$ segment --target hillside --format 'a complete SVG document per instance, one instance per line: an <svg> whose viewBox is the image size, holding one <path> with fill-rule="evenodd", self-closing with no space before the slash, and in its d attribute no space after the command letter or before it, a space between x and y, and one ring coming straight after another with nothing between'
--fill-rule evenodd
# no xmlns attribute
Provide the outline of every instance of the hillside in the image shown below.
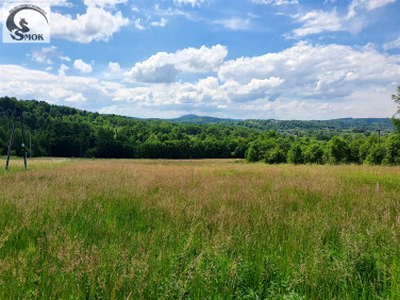
<svg viewBox="0 0 400 300"><path fill-rule="evenodd" d="M298 163L362 163L366 161L376 164L384 162L392 164L400 162L397 158L400 146L396 144L398 140L394 134L394 129L390 119L341 119L325 121L230 120L190 115L171 120L149 119L139 119L127 117L94 113L63 106L59 106L33 100L18 102L15 98L3 97L0 101L0 155L6 153L16 107L22 107L25 127L25 139L30 141L29 148L33 156L89 157L122 158L246 158L250 161L262 160L271 163L291 162ZM20 146L21 138L21 131L18 124L11 154L22 155ZM292 158L293 147L298 148L300 160ZM381 129L382 138L378 139L377 129ZM339 146L340 152L331 149Z"/></svg>
<svg viewBox="0 0 400 300"><path fill-rule="evenodd" d="M192 114L188 114L190 115L185 115L178 118L170 119L167 120L178 123L199 124L215 124L222 123L239 121L239 120L224 118L220 118L205 116L199 116Z"/></svg>
<svg viewBox="0 0 400 300"><path fill-rule="evenodd" d="M385 133L389 133L394 131L394 127L390 118L346 118L327 120L311 120L307 121L295 120L275 120L271 119L263 120L252 119L244 120L239 120L224 118L220 118L190 114L172 119L168 119L169 121L178 123L199 124L208 124L233 123L239 126L243 126L254 129L265 130L275 130L280 132L301 131L323 130L330 131L350 131L356 133L365 133L380 130Z"/></svg>

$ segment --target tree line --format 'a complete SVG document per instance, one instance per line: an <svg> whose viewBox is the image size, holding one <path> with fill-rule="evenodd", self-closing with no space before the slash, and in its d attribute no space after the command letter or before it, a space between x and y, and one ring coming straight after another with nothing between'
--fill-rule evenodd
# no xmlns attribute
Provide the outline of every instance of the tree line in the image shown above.
<svg viewBox="0 0 400 300"><path fill-rule="evenodd" d="M269 163L283 163L287 162L297 164L309 163L322 164L326 163L387 164L400 164L400 136L386 122L380 137L375 129L380 126L374 119L354 120L354 126L332 128L332 123L328 124L324 121L312 121L307 126L307 121L285 121L283 128L266 129L270 125L276 126L277 121L265 120L229 121L211 124L200 124L182 123L153 119L138 119L112 115L105 115L63 106L51 105L42 101L30 100L26 101L8 97L0 97L0 155L6 154L8 143L16 108L21 108L23 112L25 131L25 139L32 156L79 157L114 158L169 158L173 159L204 158L246 158L248 162L262 161ZM17 125L16 129L12 155L22 155L22 149L19 144L21 140L21 130ZM399 131L400 127L395 118L394 124ZM352 120L343 120L348 125ZM317 122L322 122L320 127L316 126Z"/></svg>

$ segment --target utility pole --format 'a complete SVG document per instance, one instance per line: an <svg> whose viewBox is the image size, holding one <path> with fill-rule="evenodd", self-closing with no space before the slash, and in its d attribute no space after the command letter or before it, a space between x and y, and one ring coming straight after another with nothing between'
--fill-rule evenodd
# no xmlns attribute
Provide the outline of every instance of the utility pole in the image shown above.
<svg viewBox="0 0 400 300"><path fill-rule="evenodd" d="M21 128L21 146L23 150L24 160L24 169L26 172L27 168L27 153L24 138L24 133L23 118L22 109L18 107L17 106L15 113L14 115L13 113L13 125L9 143L8 147L6 165L6 170L8 170L9 163L11 151L11 149L14 137L15 131L15 124L17 121L18 116L20 118Z"/></svg>
<svg viewBox="0 0 400 300"><path fill-rule="evenodd" d="M380 140L381 132L383 130L379 129L377 130L378 134L378 144L380 144Z"/></svg>

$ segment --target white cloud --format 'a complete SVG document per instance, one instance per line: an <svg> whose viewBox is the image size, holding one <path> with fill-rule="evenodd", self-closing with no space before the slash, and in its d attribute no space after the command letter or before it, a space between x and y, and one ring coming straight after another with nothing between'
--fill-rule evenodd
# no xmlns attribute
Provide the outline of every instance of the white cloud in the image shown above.
<svg viewBox="0 0 400 300"><path fill-rule="evenodd" d="M129 0L84 0L84 4L87 6L91 6L106 7L106 6L115 7L116 5L125 3Z"/></svg>
<svg viewBox="0 0 400 300"><path fill-rule="evenodd" d="M390 42L384 44L383 47L386 50L395 49L400 48L400 37L398 38L397 39Z"/></svg>
<svg viewBox="0 0 400 300"><path fill-rule="evenodd" d="M160 21L156 21L152 22L151 23L150 25L154 27L164 27L166 26L168 22L167 19L163 18L162 17Z"/></svg>
<svg viewBox="0 0 400 300"><path fill-rule="evenodd" d="M111 73L120 73L121 71L121 70L120 66L118 62L109 62L109 65L108 66Z"/></svg>
<svg viewBox="0 0 400 300"><path fill-rule="evenodd" d="M101 72L99 77L107 80L118 81L118 82L123 80L124 78L124 72L127 70L123 70L118 62L109 62L108 65L108 67ZM109 86L110 86L110 84L106 84Z"/></svg>
<svg viewBox="0 0 400 300"><path fill-rule="evenodd" d="M65 99L66 102L85 102L87 100L83 95L82 93L78 93L76 94L71 96Z"/></svg>
<svg viewBox="0 0 400 300"><path fill-rule="evenodd" d="M92 72L92 68L91 65L84 62L80 59L76 60L75 59L73 66L75 69L81 71L83 73L88 73Z"/></svg>
<svg viewBox="0 0 400 300"><path fill-rule="evenodd" d="M72 76L65 75L65 72L69 67L62 65L57 75L42 71L28 69L21 66L13 65L0 65L0 74L7 74L7 77L3 76L0 82L0 89L2 94L7 95L13 95L18 98L25 99L34 99L43 100L52 103L56 103L63 105L73 101L79 101L79 104L86 100L87 109L93 108L97 105L105 105L108 99L112 98L116 91L121 85L104 82L100 82L95 78Z"/></svg>
<svg viewBox="0 0 400 300"><path fill-rule="evenodd" d="M318 46L301 42L293 47L277 53L271 53L249 58L241 58L224 63L218 74L221 81L228 82L233 81L245 86L254 79L264 79L274 77L280 78L286 81L274 91L288 96L299 97L327 98L348 96L356 90L382 84L386 85L396 81L400 76L399 57L380 54L370 45L357 49L347 46L336 45Z"/></svg>
<svg viewBox="0 0 400 300"><path fill-rule="evenodd" d="M52 32L51 33L52 37L59 38L63 38L71 41L75 41L83 43L89 43L93 41L108 41L112 36L114 34L120 30L120 28L129 24L129 20L123 17L120 11L113 14L107 11L102 8L90 6L87 9L85 14L81 15L78 14L75 19L68 15L62 15L56 12L52 12L52 20L56 19L58 22L52 22L51 27Z"/></svg>
<svg viewBox="0 0 400 300"><path fill-rule="evenodd" d="M312 11L307 13L303 15L296 15L292 17L299 23L303 23L303 27L293 30L293 35L296 37L303 37L312 34L316 34L327 31L341 31L345 30L342 24L342 20L338 16L336 10L330 12L320 11Z"/></svg>
<svg viewBox="0 0 400 300"><path fill-rule="evenodd" d="M316 45L300 42L292 47L280 52L251 57L244 57L226 61L227 49L222 46L183 49L174 53L159 53L145 61L136 65L127 75L131 81L137 81L135 76L148 79L145 85L122 83L116 74L124 74L123 69L117 62L110 62L106 68L108 73L116 76L105 77L116 81L100 81L96 78L65 75L68 68L65 64L61 66L57 75L13 65L0 65L0 73L8 75L1 78L0 85L1 93L24 99L36 99L64 105L71 103L85 109L119 113L123 115L146 117L178 116L190 112L204 115L208 114L238 118L315 119L324 119L342 117L390 117L396 109L390 98L400 78L400 56L379 52L371 45L356 47L337 45ZM165 68L165 72L196 72L197 80L192 82L178 81L165 81L166 78L175 78L174 74L160 75L163 85L150 78L158 73L151 68Z"/></svg>
<svg viewBox="0 0 400 300"><path fill-rule="evenodd" d="M233 17L227 19L217 20L213 21L213 24L221 25L227 29L235 31L248 30L252 28L251 20L249 19L245 19L238 17Z"/></svg>
<svg viewBox="0 0 400 300"><path fill-rule="evenodd" d="M71 61L69 57L63 55L63 52L59 51L57 47L55 46L51 46L49 47L44 47L39 50L34 50L30 56L33 61L40 63L52 64L52 58L57 58L61 60L67 61Z"/></svg>
<svg viewBox="0 0 400 300"><path fill-rule="evenodd" d="M286 34L285 36L289 38L301 38L308 35L317 34L324 32L330 32L347 31L354 35L359 33L368 23L368 19L364 17L357 17L357 11L371 11L395 2L397 0L353 0L349 5L347 14L338 14L336 9L330 11L315 10L302 14L293 15L292 18L298 23L302 23L301 27L293 30L291 35ZM255 1L270 1L268 0L252 0Z"/></svg>
<svg viewBox="0 0 400 300"><path fill-rule="evenodd" d="M65 71L66 71L70 68L64 64L61 64L60 69L59 67L58 74L61 76L65 76Z"/></svg>
<svg viewBox="0 0 400 300"><path fill-rule="evenodd" d="M270 4L279 6L282 5L291 5L298 4L298 1L296 0L252 0L253 3L258 4Z"/></svg>
<svg viewBox="0 0 400 300"><path fill-rule="evenodd" d="M41 3L47 3L51 5L51 6L64 7L72 7L73 5L67 0L46 0L42 1L34 0L26 0L22 1L18 0L8 0L3 2L8 3L14 3L21 4L21 2L24 3L32 3L37 5Z"/></svg>
<svg viewBox="0 0 400 300"><path fill-rule="evenodd" d="M143 30L147 29L145 27L141 25L141 20L139 17L137 20L136 18L134 25L135 23L135 28L137 28L139 30Z"/></svg>
<svg viewBox="0 0 400 300"><path fill-rule="evenodd" d="M179 5L191 5L193 7L197 6L201 6L205 1L206 0L174 0L174 4Z"/></svg>
<svg viewBox="0 0 400 300"><path fill-rule="evenodd" d="M188 48L172 53L160 52L152 56L147 61L136 63L135 65L130 71L125 74L128 81L135 82L164 83L174 82L179 72L204 73L216 71L223 62L228 53L226 47L219 45L217 45L210 48L203 46L199 49L193 48Z"/></svg>
<svg viewBox="0 0 400 300"><path fill-rule="evenodd" d="M354 0L350 3L347 18L353 18L357 14L356 10L366 10L370 11L387 5L395 2L397 0Z"/></svg>

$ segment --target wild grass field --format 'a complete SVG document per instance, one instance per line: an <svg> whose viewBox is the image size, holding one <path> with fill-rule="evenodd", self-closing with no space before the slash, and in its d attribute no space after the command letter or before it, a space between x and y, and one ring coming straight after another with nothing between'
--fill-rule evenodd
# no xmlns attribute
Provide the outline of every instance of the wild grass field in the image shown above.
<svg viewBox="0 0 400 300"><path fill-rule="evenodd" d="M0 299L277 299L400 299L400 167L364 166L307 166L248 164L242 161L224 160L177 161L159 160L41 160L29 160L29 171L22 172L22 160L12 160L10 172L0 171Z"/></svg>

